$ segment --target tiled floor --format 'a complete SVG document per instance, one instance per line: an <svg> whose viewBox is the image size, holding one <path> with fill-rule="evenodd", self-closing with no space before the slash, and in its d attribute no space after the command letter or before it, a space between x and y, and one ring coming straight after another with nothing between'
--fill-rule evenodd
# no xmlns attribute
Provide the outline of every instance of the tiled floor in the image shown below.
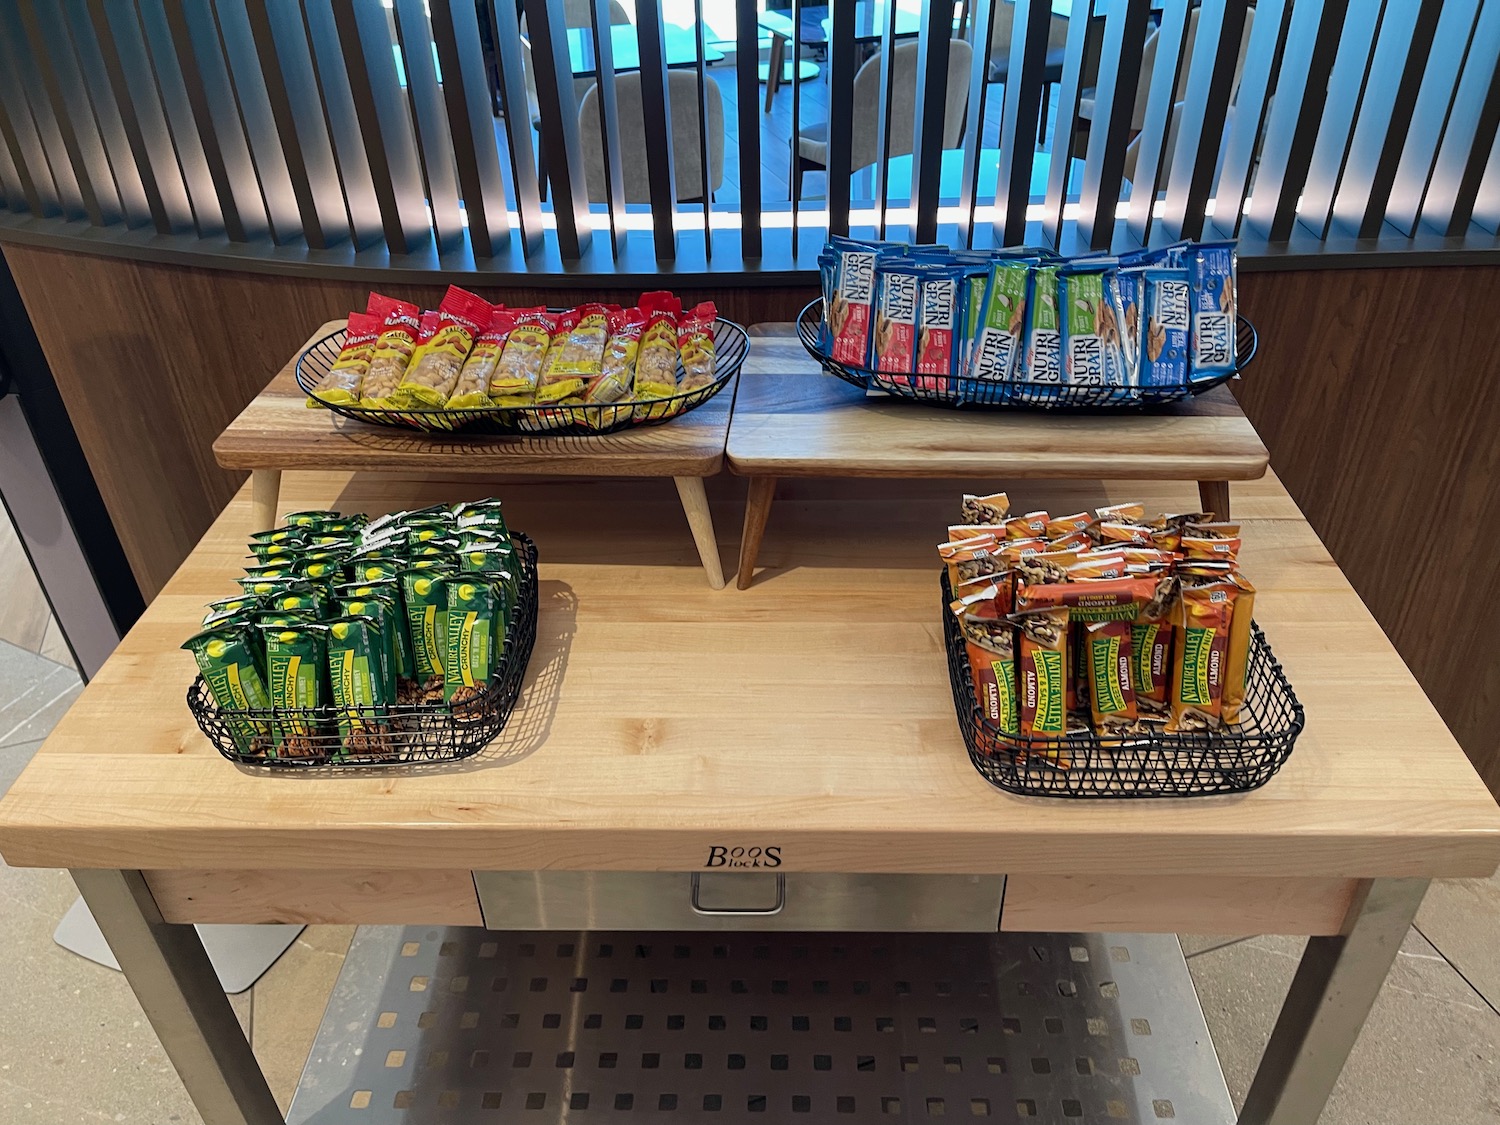
<svg viewBox="0 0 1500 1125"><path fill-rule="evenodd" d="M0 864L0 943L11 963L0 976L0 1121L10 1125L70 1125L93 1121L132 1125L191 1125L199 1120L122 976L66 952L51 941L52 930L75 896L71 882L61 872L13 869ZM1442 1122L1446 1125L1500 1125L1500 914L1500 878L1434 885L1322 1121L1326 1125ZM1188 960L1232 1094L1241 1100L1300 951L1301 938L1182 937ZM280 1103L287 1106L353 932L351 927L310 927L251 991L232 999ZM78 688L73 671L0 641L0 793L7 789Z"/></svg>
<svg viewBox="0 0 1500 1125"><path fill-rule="evenodd" d="M63 664L71 664L71 659L14 528L4 510L0 508L0 640Z"/></svg>

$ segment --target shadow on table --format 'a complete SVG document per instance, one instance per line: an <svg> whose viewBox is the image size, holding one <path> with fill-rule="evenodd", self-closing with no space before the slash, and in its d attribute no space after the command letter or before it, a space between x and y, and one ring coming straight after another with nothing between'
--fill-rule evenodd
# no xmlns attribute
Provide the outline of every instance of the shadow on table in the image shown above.
<svg viewBox="0 0 1500 1125"><path fill-rule="evenodd" d="M498 736L475 756L457 765L470 769L510 764L524 759L544 744L551 730L576 628L577 598L572 588L564 582L543 580L539 585L539 610L536 642L519 697L509 720Z"/></svg>

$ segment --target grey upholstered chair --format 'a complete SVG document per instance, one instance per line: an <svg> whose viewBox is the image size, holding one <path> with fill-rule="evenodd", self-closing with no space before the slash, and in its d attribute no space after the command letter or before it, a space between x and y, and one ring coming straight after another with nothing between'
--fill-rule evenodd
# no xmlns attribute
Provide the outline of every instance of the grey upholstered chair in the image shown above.
<svg viewBox="0 0 1500 1125"><path fill-rule="evenodd" d="M676 189L678 201L701 200L704 196L699 140L699 91L697 73L691 70L674 70L667 72ZM650 203L650 194L645 149L646 144L640 73L616 75L615 90L625 199L627 203ZM607 202L601 117L598 107L597 84L585 94L579 110L579 129L589 197L594 202ZM707 115L705 133L708 155L709 183L706 191L709 196L722 185L724 172L725 122L721 91L717 83L706 78Z"/></svg>
<svg viewBox="0 0 1500 1125"><path fill-rule="evenodd" d="M856 108L851 137L851 169L859 169L879 159L882 127L875 109L879 102L882 54L878 52L861 66L854 79L853 103ZM898 44L893 51L890 138L891 157L913 152L917 95L917 41ZM944 118L943 148L955 148L963 132L973 48L966 40L955 39L950 42ZM827 121L804 128L797 138L792 161L792 191L799 199L804 172L826 169L828 156L828 125Z"/></svg>

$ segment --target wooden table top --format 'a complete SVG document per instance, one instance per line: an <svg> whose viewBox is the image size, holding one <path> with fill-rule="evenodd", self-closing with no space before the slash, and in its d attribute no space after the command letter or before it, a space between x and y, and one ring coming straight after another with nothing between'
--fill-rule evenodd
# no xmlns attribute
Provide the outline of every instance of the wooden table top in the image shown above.
<svg viewBox="0 0 1500 1125"><path fill-rule="evenodd" d="M779 566L748 592L706 589L673 490L625 482L545 482L504 488L510 521L540 547L541 617L529 678L510 728L473 760L437 769L284 776L226 763L197 730L182 701L195 665L177 646L196 629L205 602L232 593L251 519L248 489L238 495L0 802L0 852L11 865L174 869L480 869L695 870L713 845L780 846L785 871L1365 876L1487 876L1500 861L1500 811L1404 665L1274 477L1233 487L1246 571L1258 583L1257 615L1307 710L1307 727L1285 768L1263 789L1244 796L1167 801L1076 802L1011 797L988 786L968 763L951 705L933 551L964 487L983 492L1005 481L789 481L766 550ZM476 482L329 473L288 473L282 490L289 507L375 512L476 495ZM1191 483L1012 483L1016 509L1064 511L1137 498L1156 511L1191 508ZM720 510L741 503L742 483L722 475L709 488Z"/></svg>
<svg viewBox="0 0 1500 1125"><path fill-rule="evenodd" d="M750 356L743 370L728 441L730 470L746 476L950 477L977 474L1026 479L1245 480L1261 478L1270 462L1267 450L1226 387L1155 413L1129 416L957 411L868 396L864 392L822 371L801 346L792 325L757 325Z"/></svg>
<svg viewBox="0 0 1500 1125"><path fill-rule="evenodd" d="M732 380L713 399L672 422L600 436L495 436L435 435L357 422L322 409L307 409L306 397L295 381L295 355L213 444L219 465L232 469L400 470L470 475L527 474L600 477L711 476L721 470L737 380ZM307 341L304 348L345 325L344 319L325 323Z"/></svg>

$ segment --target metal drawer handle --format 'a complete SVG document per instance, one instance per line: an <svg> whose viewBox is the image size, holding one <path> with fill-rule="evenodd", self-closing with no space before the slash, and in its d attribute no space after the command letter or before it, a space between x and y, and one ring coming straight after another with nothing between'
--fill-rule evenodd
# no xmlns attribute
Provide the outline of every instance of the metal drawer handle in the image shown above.
<svg viewBox="0 0 1500 1125"><path fill-rule="evenodd" d="M700 905L699 899L701 883L700 874L695 872L690 875L691 888L690 903L692 910L699 915L712 916L771 916L782 912L786 904L786 880L783 874L775 874L776 896L774 904L768 908L706 908Z"/></svg>

